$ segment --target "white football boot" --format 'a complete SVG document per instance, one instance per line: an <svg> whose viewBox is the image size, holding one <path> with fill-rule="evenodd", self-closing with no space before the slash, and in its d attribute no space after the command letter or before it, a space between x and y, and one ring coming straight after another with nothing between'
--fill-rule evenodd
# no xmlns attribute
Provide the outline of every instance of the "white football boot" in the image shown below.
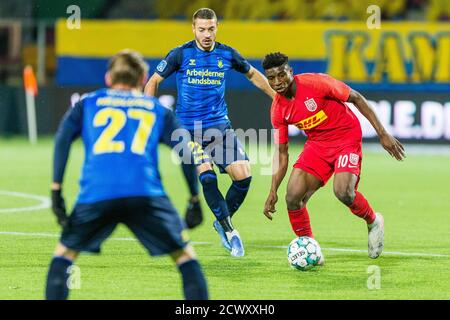
<svg viewBox="0 0 450 320"><path fill-rule="evenodd" d="M376 213L376 217L373 223L368 226L368 254L370 258L374 259L378 258L381 254L384 247L384 218L380 213Z"/></svg>
<svg viewBox="0 0 450 320"><path fill-rule="evenodd" d="M225 232L229 243L231 247L231 256L238 257L242 257L246 254L245 253L244 247L240 236L238 231L235 229L231 232Z"/></svg>

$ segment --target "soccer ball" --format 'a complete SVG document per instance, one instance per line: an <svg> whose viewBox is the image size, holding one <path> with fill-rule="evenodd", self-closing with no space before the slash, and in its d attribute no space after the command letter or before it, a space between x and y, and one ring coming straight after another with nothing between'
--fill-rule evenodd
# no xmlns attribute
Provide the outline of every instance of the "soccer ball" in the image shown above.
<svg viewBox="0 0 450 320"><path fill-rule="evenodd" d="M317 241L312 238L308 237L298 237L293 240L290 243L287 251L288 261L291 267L302 271L306 271L312 268L318 263L322 256L321 249Z"/></svg>

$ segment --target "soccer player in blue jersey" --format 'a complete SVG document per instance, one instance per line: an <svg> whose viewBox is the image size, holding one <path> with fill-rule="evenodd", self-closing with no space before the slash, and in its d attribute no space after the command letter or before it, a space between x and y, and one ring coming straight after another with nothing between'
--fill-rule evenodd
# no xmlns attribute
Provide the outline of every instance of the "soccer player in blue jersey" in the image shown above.
<svg viewBox="0 0 450 320"><path fill-rule="evenodd" d="M134 51L123 50L111 59L105 79L110 88L98 90L87 95L66 113L59 127L55 140L52 192L52 208L63 230L49 268L46 289L46 299L67 299L69 292L68 283L68 270L81 251L99 253L102 242L109 237L119 223L125 224L134 234L151 255L169 254L177 265L183 280L184 295L186 299L208 299L208 293L205 279L192 247L187 241L181 219L167 197L162 185L158 168L158 143L162 142L172 146L171 133L179 127L171 111L161 106L156 99L143 95L141 89L146 79L148 67L140 55ZM80 135L84 143L85 157L80 184L80 192L71 216L67 218L65 205L61 189L64 173L72 142Z"/></svg>
<svg viewBox="0 0 450 320"><path fill-rule="evenodd" d="M235 49L215 41L218 25L217 18L215 12L208 8L201 8L194 13L192 26L195 39L180 46L170 51L164 60L160 62L145 88L145 93L155 97L159 83L176 72L178 92L176 111L177 116L182 126L190 132L192 139L190 144L206 201L216 218L214 227L221 237L222 245L231 252L231 256L244 256L244 248L238 232L231 222L231 218L244 201L250 186L251 176L248 158L243 148L231 126L227 113L227 106L225 100L225 77L227 72L232 69L245 74L250 81L272 98L275 93L270 87L265 77L245 60ZM213 169L213 162L217 165L221 173L226 173L232 178L232 184L224 198L218 187L217 176Z"/></svg>

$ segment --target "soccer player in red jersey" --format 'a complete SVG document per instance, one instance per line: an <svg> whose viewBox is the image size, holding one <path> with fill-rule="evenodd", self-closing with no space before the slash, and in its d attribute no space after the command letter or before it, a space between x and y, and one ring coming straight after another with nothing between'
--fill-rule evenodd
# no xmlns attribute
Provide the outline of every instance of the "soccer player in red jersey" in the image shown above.
<svg viewBox="0 0 450 320"><path fill-rule="evenodd" d="M273 163L274 170L270 192L265 204L264 213L271 221L277 199L277 190L286 174L288 163L288 125L292 124L305 132L307 139L303 150L295 164L290 176L287 188L286 201L290 222L296 235L313 237L307 207L307 202L317 189L325 185L334 173L333 187L335 196L350 209L353 214L365 220L368 226L369 237L368 244L368 253L371 258L376 258L381 254L384 244L384 223L382 215L374 211L366 199L357 189L360 176L362 153L362 133L360 124L354 113L346 106L345 102L353 103L356 107L369 121L376 131L383 147L392 157L401 160L406 156L401 143L387 132L363 96L343 83L325 74L309 73L294 75L287 56L281 53L272 53L267 55L263 61L263 67L270 85L277 93L271 106L271 118L275 131L275 142L278 148L275 153Z"/></svg>

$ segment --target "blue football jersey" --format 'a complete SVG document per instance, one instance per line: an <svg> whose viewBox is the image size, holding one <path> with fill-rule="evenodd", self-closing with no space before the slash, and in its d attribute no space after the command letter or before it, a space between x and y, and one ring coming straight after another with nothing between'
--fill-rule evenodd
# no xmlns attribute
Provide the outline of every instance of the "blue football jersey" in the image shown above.
<svg viewBox="0 0 450 320"><path fill-rule="evenodd" d="M181 125L190 130L194 129L194 122L201 121L201 125L205 128L215 125L227 123L229 121L227 106L225 100L225 79L227 71L233 69L242 73L247 73L250 69L250 65L235 49L220 43L216 42L212 51L206 51L199 49L194 40L170 51L166 58L159 63L156 69L156 73L165 78L169 77L172 73L176 72L176 76L178 93L176 109L176 113Z"/></svg>
<svg viewBox="0 0 450 320"><path fill-rule="evenodd" d="M80 181L80 192L76 203L88 203L117 198L139 196L165 196L158 168L158 145L160 141L170 144L170 134L178 127L172 112L160 105L156 99L146 96L139 92L106 89L102 89L87 95L70 110L66 114L59 128L57 136L69 135L73 139L81 135L85 151L85 158ZM58 154L65 154L55 150L54 181L62 181L63 170L59 167L65 167L65 162L58 159Z"/></svg>

